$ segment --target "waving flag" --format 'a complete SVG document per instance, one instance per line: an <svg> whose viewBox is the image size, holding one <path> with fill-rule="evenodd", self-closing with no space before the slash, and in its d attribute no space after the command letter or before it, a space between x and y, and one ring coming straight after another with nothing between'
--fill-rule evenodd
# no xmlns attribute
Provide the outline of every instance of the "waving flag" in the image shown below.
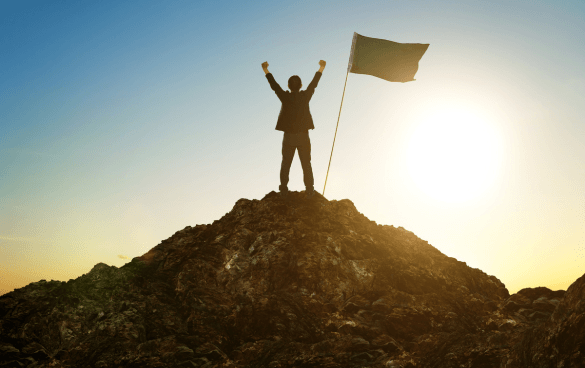
<svg viewBox="0 0 585 368"><path fill-rule="evenodd" d="M367 37L358 34L354 32L349 61L334 138L323 191L324 196L333 152L347 82L349 72L357 74L364 74L371 75L392 82L403 82L415 81L414 77L418 69L418 64L430 44L400 43L387 40Z"/></svg>
<svg viewBox="0 0 585 368"><path fill-rule="evenodd" d="M418 64L430 44L404 43L399 43L387 40L367 37L354 33L349 64L349 72L370 75L392 82L402 82L415 81L414 77L418 69Z"/></svg>

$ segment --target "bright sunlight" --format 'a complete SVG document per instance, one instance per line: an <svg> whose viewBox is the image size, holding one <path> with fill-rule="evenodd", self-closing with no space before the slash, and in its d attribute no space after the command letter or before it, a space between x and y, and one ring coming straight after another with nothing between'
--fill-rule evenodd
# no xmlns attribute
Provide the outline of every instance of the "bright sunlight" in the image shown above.
<svg viewBox="0 0 585 368"><path fill-rule="evenodd" d="M437 200L449 202L463 202L477 197L486 192L493 184L499 171L501 159L501 142L494 129L480 114L460 109L446 109L441 111L437 111L422 118L411 137L407 153L408 167L411 175L419 189Z"/></svg>

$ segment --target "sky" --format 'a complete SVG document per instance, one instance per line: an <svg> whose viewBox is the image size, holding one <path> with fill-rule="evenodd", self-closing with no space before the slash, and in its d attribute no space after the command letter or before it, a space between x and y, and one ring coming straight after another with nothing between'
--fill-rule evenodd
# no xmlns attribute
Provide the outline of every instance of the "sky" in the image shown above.
<svg viewBox="0 0 585 368"><path fill-rule="evenodd" d="M268 85L260 64L265 61L283 89L290 75L299 75L306 87L323 60L328 62L310 105L316 129L310 131L315 189L322 194L344 86L353 33L405 43L429 43L413 82L393 83L368 75L349 73L325 195L328 200L350 199L361 213L377 223L404 227L446 254L500 279L512 293L529 286L565 289L585 272L585 46L585 1L551 1L398 0L370 1L98 1L22 1L0 1L0 288L0 295L41 279L65 281L79 277L100 262L120 267L185 227L211 223L230 211L239 198L260 199L273 190L278 192L282 134L274 129L281 104ZM304 191L300 162L295 155L289 190Z"/></svg>

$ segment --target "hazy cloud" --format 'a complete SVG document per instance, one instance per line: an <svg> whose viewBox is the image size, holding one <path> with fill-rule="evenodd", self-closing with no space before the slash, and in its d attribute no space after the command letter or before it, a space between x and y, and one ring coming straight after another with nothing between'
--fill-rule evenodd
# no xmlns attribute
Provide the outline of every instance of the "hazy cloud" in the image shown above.
<svg viewBox="0 0 585 368"><path fill-rule="evenodd" d="M123 255L119 255L117 256L121 259L127 260L125 259L131 259L128 257Z"/></svg>

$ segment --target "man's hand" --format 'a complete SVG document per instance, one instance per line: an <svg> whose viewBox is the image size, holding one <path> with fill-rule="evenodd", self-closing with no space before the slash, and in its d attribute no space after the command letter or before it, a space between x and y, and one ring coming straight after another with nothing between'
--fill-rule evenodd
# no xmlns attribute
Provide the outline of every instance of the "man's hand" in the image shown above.
<svg viewBox="0 0 585 368"><path fill-rule="evenodd" d="M268 71L268 67L269 65L267 61L266 61L262 63L262 67L266 75L267 74L271 72Z"/></svg>
<svg viewBox="0 0 585 368"><path fill-rule="evenodd" d="M326 65L326 62L324 60L320 60L319 63L320 67L319 72L321 72L322 73Z"/></svg>

